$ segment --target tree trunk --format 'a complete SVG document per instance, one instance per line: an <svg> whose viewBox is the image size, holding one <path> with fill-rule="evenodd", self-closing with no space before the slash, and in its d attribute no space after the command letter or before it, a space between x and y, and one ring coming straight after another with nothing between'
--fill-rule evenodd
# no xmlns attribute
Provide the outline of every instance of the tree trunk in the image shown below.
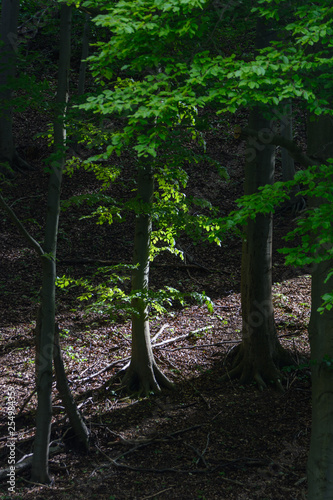
<svg viewBox="0 0 333 500"><path fill-rule="evenodd" d="M242 383L255 380L261 390L266 387L267 383L272 383L282 390L280 366L291 360L279 343L276 332L272 299L272 232L273 228L272 215L259 215L253 220L249 220L246 227L242 250L241 291L242 317L242 342L235 350L235 357L233 367L227 377L239 377ZM244 194L249 195L257 192L259 187L274 182L275 162L275 147L271 144L275 131L271 127L271 122L265 118L259 108L255 108L250 112L249 127L258 132L259 142L253 136L248 139L247 157L245 165L245 173ZM256 47L260 49L266 47L273 38L274 33L264 19L258 17L256 35Z"/></svg>
<svg viewBox="0 0 333 500"><path fill-rule="evenodd" d="M61 110L54 123L54 132L55 156L51 164L48 192L44 247L44 254L42 258L42 277L40 330L37 334L38 338L36 343L38 350L36 354L37 388L38 403L36 419L36 432L32 465L32 480L41 483L50 483L48 468L48 458L52 411L52 367L55 324L55 291L56 269L56 254L59 214L60 210L60 192L63 168L65 160L64 149L66 137L63 119L64 119L68 94L68 84L70 53L71 7L64 5L61 8L60 35L60 52L57 97L56 101L58 106L57 113Z"/></svg>
<svg viewBox="0 0 333 500"><path fill-rule="evenodd" d="M295 174L294 160L289 153L285 148L281 148L282 177L282 180L285 182L293 179ZM280 132L282 136L289 140L293 141L292 120L292 105L290 101L285 107L285 112L280 124Z"/></svg>
<svg viewBox="0 0 333 500"><path fill-rule="evenodd" d="M86 70L87 66L87 62L86 60L89 54L89 27L90 15L86 13L82 39L82 49L80 67L79 71L78 88L78 95L80 96L84 94L85 88Z"/></svg>
<svg viewBox="0 0 333 500"><path fill-rule="evenodd" d="M12 95L12 91L10 87L16 71L16 58L17 28L19 9L19 0L3 0L1 12L0 38L2 45L0 48L0 101L1 105L0 124L0 173L8 175L13 164L14 152L14 146L12 124L12 107L11 103ZM1 87L9 86L5 89Z"/></svg>
<svg viewBox="0 0 333 500"><path fill-rule="evenodd" d="M286 355L277 338L272 301L272 215L258 215L255 220L249 220L245 230L242 253L241 295L242 311L242 342L236 350L234 364L229 376L239 376L242 383L255 380L261 389L273 381L281 389L279 366L285 361ZM249 195L257 192L259 186L273 183L274 179L275 159L275 149L267 139L266 144L257 144L256 151L251 150L251 156L245 166L245 183L244 187L245 195ZM258 131L269 131L269 122L263 116L258 109L254 109L250 116L250 127Z"/></svg>
<svg viewBox="0 0 333 500"><path fill-rule="evenodd" d="M19 0L3 0L2 3L0 26L0 40L2 44L0 47L0 101L1 108L0 115L0 173L8 177L14 177L13 170L32 170L32 167L24 160L19 155L15 149L13 134L12 90L11 89L16 72L17 31L18 18L19 14Z"/></svg>
<svg viewBox="0 0 333 500"><path fill-rule="evenodd" d="M317 311L322 302L321 298L324 294L333 290L333 277L325 284L328 273L333 267L333 261L329 260L314 265L312 272L311 307L311 313L309 327L309 332L311 352L312 374L312 425L310 447L308 462L308 500L328 500L333 498L333 375L332 366L329 366L325 359L333 361L333 309L327 310L322 314ZM322 162L329 158L333 158L333 123L331 117L320 117L313 121L308 122L308 154ZM323 200L316 199L313 206L318 206Z"/></svg>
<svg viewBox="0 0 333 500"><path fill-rule="evenodd" d="M132 300L132 305L136 312L132 314L132 343L131 360L123 379L124 384L130 391L147 394L160 391L162 386L171 388L173 385L160 370L155 362L151 346L147 301L143 295ZM132 292L138 291L139 293L143 294L148 293L149 269L150 242L152 227L152 222L151 213L153 194L153 172L150 166L144 165L139 168L138 183L138 196L142 204L140 208L140 212L136 217L134 244L133 264L139 266L133 271L132 280Z"/></svg>
<svg viewBox="0 0 333 500"><path fill-rule="evenodd" d="M59 329L57 325L55 327L54 350L54 362L57 386L61 399L65 407L74 435L74 446L80 450L88 450L89 446L89 432L78 409L70 390L65 372L61 349L59 342Z"/></svg>
<svg viewBox="0 0 333 500"><path fill-rule="evenodd" d="M295 167L294 160L289 151L281 147L282 180L285 182L293 180L295 175ZM292 112L292 105L290 101L285 107L284 115L280 123L280 130L281 136L290 141L293 141ZM305 209L306 205L305 200L300 196L298 196L300 189L298 185L291 190L290 199L282 209L291 209L293 214Z"/></svg>

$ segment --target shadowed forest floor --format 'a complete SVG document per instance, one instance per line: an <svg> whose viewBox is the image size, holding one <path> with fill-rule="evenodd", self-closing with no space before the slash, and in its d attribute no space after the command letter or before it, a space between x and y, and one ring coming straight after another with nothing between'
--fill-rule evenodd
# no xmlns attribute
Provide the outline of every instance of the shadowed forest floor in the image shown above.
<svg viewBox="0 0 333 500"><path fill-rule="evenodd" d="M298 363L309 356L307 329L310 310L310 277L283 266L283 258L275 250L283 245L282 237L293 227L293 216L281 214L275 217L274 261L273 266L275 315L278 334L283 345L293 353L296 366L286 370L285 391L282 395L271 390L259 392L254 385L242 386L236 382L220 382L230 366L230 350L241 340L240 282L241 240L228 237L221 247L205 244L194 245L185 237L178 242L192 257L190 267L172 255L160 255L152 267L150 282L153 289L168 285L184 291L205 291L214 301L214 313L193 304L183 309L176 305L165 315L155 316L151 322L152 337L159 333L154 342L154 352L159 365L175 384L175 391L165 391L148 399L133 399L123 394L118 386L107 382L124 364L130 353L130 322L120 316L112 323L106 315L85 314L77 300L75 290L59 291L57 317L68 378L91 433L91 451L83 456L72 449L62 406L54 387L54 413L51 440L65 439L62 451L50 457L50 470L55 482L51 487L30 484L28 471L17 475L15 498L30 499L183 499L305 499L306 480L306 464L310 433L310 377L308 368L295 369ZM40 284L40 266L38 260L2 212L0 216L0 360L1 364L0 389L4 396L10 385L14 387L17 400L16 430L17 434L16 460L32 451L37 396L34 392L34 330ZM130 216L124 224L97 226L93 219L79 219L91 209L76 207L62 213L59 236L58 275L89 276L105 261L114 263L131 262L133 228ZM242 195L243 145L216 134L206 138L209 152L218 159L224 158L231 178L228 184L204 164L192 167L187 194L206 197L225 214L235 207L235 199ZM18 176L13 185L5 189L13 207L35 237L42 242L47 175L42 172L42 161L48 154L43 143L38 141L33 152L24 146L30 139L18 125L21 145L27 160L35 164L40 171ZM79 170L71 178L65 177L62 197L97 191L99 187L91 174ZM0 462L4 468L7 462L7 422L3 398L0 419ZM125 197L132 184L130 165L126 165L119 184L110 187L110 195ZM7 485L4 481L0 483L0 498L7 498Z"/></svg>

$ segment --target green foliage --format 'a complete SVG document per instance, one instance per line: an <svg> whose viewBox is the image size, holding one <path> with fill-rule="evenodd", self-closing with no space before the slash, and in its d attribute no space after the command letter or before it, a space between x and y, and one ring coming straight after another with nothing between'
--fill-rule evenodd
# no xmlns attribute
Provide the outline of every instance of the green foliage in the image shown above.
<svg viewBox="0 0 333 500"><path fill-rule="evenodd" d="M329 159L327 164L315 165L297 173L293 181L279 182L261 187L257 193L249 196L244 196L237 201L238 209L230 213L228 217L221 219L212 219L210 226L213 234L222 238L226 231L236 231L250 219L254 219L259 214L268 214L274 211L283 201L290 199L289 193L295 185L301 185L301 190L296 194L307 199L322 199L320 206L310 207L297 219L296 227L286 235L285 240L292 241L296 238L301 239L301 244L294 247L286 247L278 250L286 256L285 262L289 265L300 266L313 265L333 258L333 230L332 226L333 216L333 200L332 173L333 159ZM320 313L326 309L330 310L333 306L333 293L328 293L323 296L323 304L319 309ZM333 270L327 275L326 282L330 279L333 274Z"/></svg>
<svg viewBox="0 0 333 500"><path fill-rule="evenodd" d="M133 306L133 299L139 299L144 300L145 304L157 313L167 313L166 307L170 307L177 303L184 307L188 299L194 300L198 303L207 306L209 312L213 312L213 304L210 298L203 293L192 292L186 293L182 293L174 288L167 286L162 289L157 291L147 290L134 290L128 294L125 290L125 283L131 278L123 273L133 270L137 266L127 265L114 266L99 268L94 275L97 280L81 279L75 279L65 275L57 279L57 286L62 289L79 287L82 291L78 298L81 301L87 302L85 308L87 312L92 312L100 314L106 314L113 318L117 318L121 317L128 318L130 314L137 314L137 310Z"/></svg>
<svg viewBox="0 0 333 500"><path fill-rule="evenodd" d="M110 39L96 44L96 53L89 58L94 77L103 90L97 95L90 96L80 108L106 118L116 117L117 123L107 136L108 143L102 153L94 157L93 161L106 160L114 153L120 155L125 151L137 158L154 159L155 176L157 187L153 207L144 207L134 200L126 206L138 213L142 210L149 210L154 222L154 232L152 236L152 254L166 248L176 253L175 242L178 233L185 230L197 239L206 233L208 240L219 244L226 231L240 232L240 227L259 213L268 214L289 197L289 191L295 184L302 183L300 196L322 198L329 202L308 210L288 238L302 237L302 248L281 250L287 255L287 262L296 265L315 263L331 257L331 188L329 166L314 167L298 174L295 181L267 186L251 197L245 197L238 201L238 209L226 218L217 217L212 210L208 216L201 201L202 212L195 219L190 216L189 201L199 204L197 200L187 200L181 192L184 182L178 175L186 161L198 161L191 148L183 145L196 142L205 151L200 120L204 107L211 106L219 113L234 112L241 108L257 106L278 106L287 99L297 99L298 105L317 115L332 113L331 99L332 91L332 7L328 1L318 3L297 1L292 3L292 9L281 0L260 0L249 15L251 27L258 14L272 21L279 33L268 47L255 53L231 54L226 50L217 51L214 39L220 40L230 20L227 9L219 12L206 0L152 0L105 2L95 0L82 3L87 8L93 7L105 11L93 19L96 25L110 30ZM110 209L99 209L95 213L101 221L110 219Z"/></svg>

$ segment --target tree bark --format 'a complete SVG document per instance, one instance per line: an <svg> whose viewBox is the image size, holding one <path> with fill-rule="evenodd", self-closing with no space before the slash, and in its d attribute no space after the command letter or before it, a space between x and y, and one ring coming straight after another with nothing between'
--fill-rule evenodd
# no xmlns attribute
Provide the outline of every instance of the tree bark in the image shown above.
<svg viewBox="0 0 333 500"><path fill-rule="evenodd" d="M63 169L65 161L64 149L66 138L64 123L68 93L69 64L70 60L71 7L64 5L61 8L60 33L60 53L57 96L56 100L59 114L54 120L54 132L55 156L51 164L47 202L47 212L45 229L44 252L42 258L42 276L40 330L37 334L38 338L36 343L38 350L36 354L37 388L38 402L36 420L36 432L32 465L32 480L41 483L47 483L51 481L48 469L48 459L52 411L52 368L55 327L55 291L56 269L56 254L58 227L60 207L60 193Z"/></svg>
<svg viewBox="0 0 333 500"><path fill-rule="evenodd" d="M163 386L171 389L173 385L160 370L155 362L151 346L147 301L143 295L132 299L132 305L136 312L132 314L132 346L130 363L123 379L123 383L130 391L147 395L152 392L159 392ZM150 242L152 227L152 223L151 212L154 186L153 185L153 174L151 166L145 165L139 166L138 183L138 198L142 203L139 214L136 217L134 244L133 264L137 266L132 275L132 292L138 291L139 293L144 294L148 292L149 271Z"/></svg>
<svg viewBox="0 0 333 500"><path fill-rule="evenodd" d="M327 310L322 314L317 311L322 302L321 298L324 294L333 290L333 277L324 283L328 273L333 267L333 261L329 260L314 265L312 272L311 303L311 313L309 327L309 332L311 352L312 374L312 425L310 447L308 462L308 500L327 500L333 498L333 370L325 360L333 360L333 309ZM320 117L308 122L308 154L322 163L328 158L333 158L333 123L331 117ZM314 199L314 207L326 201L319 199Z"/></svg>
<svg viewBox="0 0 333 500"><path fill-rule="evenodd" d="M80 96L84 94L85 88L87 62L86 60L89 54L89 25L90 15L86 13L85 20L82 38L82 47L80 67L79 71L78 88L78 95Z"/></svg>
<svg viewBox="0 0 333 500"><path fill-rule="evenodd" d="M282 181L286 182L287 181L293 180L296 172L295 168L294 159L290 153L286 148L282 147L281 150L282 177ZM292 104L290 100L285 107L285 112L280 124L280 132L282 137L289 141L293 141L293 128L292 124L293 120L292 111ZM305 209L306 204L304 199L298 195L300 189L298 185L291 190L290 199L286 204L286 206L281 208L286 209L291 208L293 214Z"/></svg>
<svg viewBox="0 0 333 500"><path fill-rule="evenodd" d="M3 0L2 4L0 26L0 40L2 44L0 47L0 125L0 173L8 177L14 177L13 170L31 170L33 169L24 159L20 157L15 148L14 142L13 131L12 88L13 80L16 73L17 31L18 18L19 14L19 0Z"/></svg>
<svg viewBox="0 0 333 500"><path fill-rule="evenodd" d="M74 444L77 449L87 451L89 447L89 432L79 411L70 390L64 366L59 339L59 329L57 324L55 328L54 349L54 363L57 386L61 399L65 407L74 435Z"/></svg>
<svg viewBox="0 0 333 500"><path fill-rule="evenodd" d="M272 299L272 215L258 215L255 220L249 220L245 230L242 253L241 293L242 315L242 343L236 348L234 364L229 376L238 376L242 383L255 380L261 389L271 382L282 389L279 368L288 358L278 340L275 326ZM258 192L258 187L274 183L275 157L275 147L268 143L256 144L255 154L253 148L247 150L251 155L246 162L245 169L245 181L244 190L246 196ZM259 131L269 130L269 122L257 108L250 113L250 128ZM253 141L249 143L253 146Z"/></svg>
<svg viewBox="0 0 333 500"><path fill-rule="evenodd" d="M272 215L258 215L254 220L249 220L246 226L242 250L241 291L242 317L242 342L235 350L235 357L233 367L227 377L239 377L242 383L255 380L260 389L266 388L267 383L272 383L278 388L282 390L280 366L292 361L279 343L276 332L272 299L272 238L273 224ZM249 138L246 153L244 195L250 195L257 192L259 187L274 182L275 164L275 147L272 142L275 132L259 108L255 108L250 112L249 129L255 131L255 135ZM272 38L273 34L270 28L263 19L259 18L257 24L257 34L256 45L258 49L266 47ZM261 141L254 139L257 134Z"/></svg>
<svg viewBox="0 0 333 500"><path fill-rule="evenodd" d="M13 125L13 117L11 99L12 101L12 91L10 87L16 71L17 28L19 9L19 0L2 0L0 32L0 39L2 43L0 47L0 101L1 105L0 124L0 173L9 175L13 162L14 154ZM7 89L2 87L7 85Z"/></svg>
<svg viewBox="0 0 333 500"><path fill-rule="evenodd" d="M282 177L282 181L288 181L293 179L295 175L295 169L294 160L287 150L285 148L281 148ZM285 107L285 112L283 117L280 123L280 132L282 136L288 140L293 141L292 120L292 105L290 101Z"/></svg>

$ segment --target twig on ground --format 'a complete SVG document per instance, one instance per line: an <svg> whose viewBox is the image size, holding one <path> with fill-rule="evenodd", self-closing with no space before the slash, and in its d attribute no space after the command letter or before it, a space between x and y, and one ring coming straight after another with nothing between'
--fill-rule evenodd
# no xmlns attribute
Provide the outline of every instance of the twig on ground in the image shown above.
<svg viewBox="0 0 333 500"><path fill-rule="evenodd" d="M203 456L207 448L208 444L208 442L203 452L201 452L191 444L185 443L186 446L192 449L196 453L199 458L196 461L196 465L198 465L200 461L201 460L204 466L208 469L209 467L204 456ZM209 437L209 434L208 435Z"/></svg>
<svg viewBox="0 0 333 500"><path fill-rule="evenodd" d="M241 340L236 341L234 340L230 341L225 341L209 344L205 344L190 346L184 346L171 349L164 349L169 352L173 352L178 350L187 349L199 349L204 348L221 345L226 344L238 344L242 342Z"/></svg>
<svg viewBox="0 0 333 500"><path fill-rule="evenodd" d="M16 474L19 472L21 472L26 469L30 466L32 461L33 453L25 455L15 464L15 470ZM59 445L54 447L52 445L60 442L58 440L50 443L49 448L49 456L55 455L56 453L61 452L64 450L63 445ZM11 470L10 468L5 468L7 469L1 469L0 472L0 480L4 480L7 479Z"/></svg>
<svg viewBox="0 0 333 500"><path fill-rule="evenodd" d="M187 338L200 332L209 329L211 329L215 326L213 325L207 325L209 326L202 327L190 332L187 334L182 335L168 339L157 344L153 344L152 347L154 348L158 347L174 342L178 340Z"/></svg>
<svg viewBox="0 0 333 500"><path fill-rule="evenodd" d="M156 340L158 337L159 336L163 333L164 329L168 327L170 325L167 323L165 323L159 330L151 340L152 345Z"/></svg>
<svg viewBox="0 0 333 500"><path fill-rule="evenodd" d="M156 496L161 494L172 489L175 486L170 486L172 487L169 487L153 494L145 497L144 496L143 500L147 500L151 498L155 498Z"/></svg>
<svg viewBox="0 0 333 500"><path fill-rule="evenodd" d="M123 362L130 360L130 357L126 357L115 361L105 367L99 371L89 376L82 379L78 379L81 381L79 382L85 382L93 378L94 378L115 366Z"/></svg>

